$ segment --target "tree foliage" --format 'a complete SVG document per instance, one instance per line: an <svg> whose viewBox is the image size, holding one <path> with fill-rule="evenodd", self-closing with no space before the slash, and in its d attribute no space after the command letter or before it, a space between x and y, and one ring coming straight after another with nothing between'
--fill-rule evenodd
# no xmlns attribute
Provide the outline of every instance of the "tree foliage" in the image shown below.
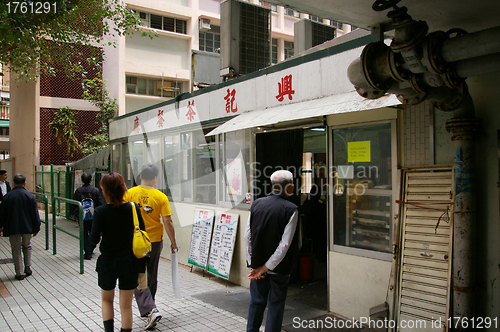
<svg viewBox="0 0 500 332"><path fill-rule="evenodd" d="M135 29L142 24L137 15L119 0L52 0L44 2L32 0L19 0L1 4L0 9L0 62L8 64L11 71L28 80L36 79L40 74L47 74L54 75L55 71L53 64L61 64L65 73L79 73L83 71L82 63L74 60L80 58L74 55L81 53L79 46L83 45L104 46L116 46L117 37L127 34L127 29ZM85 54L85 58L92 65L98 65L98 54ZM49 11L42 7L37 14L37 3L50 4ZM100 52L97 47L95 52Z"/></svg>
<svg viewBox="0 0 500 332"><path fill-rule="evenodd" d="M75 112L67 107L65 107L55 110L53 121L48 124L51 129L51 133L56 137L58 145L64 142L67 144L66 156L73 156L74 152L81 151L80 145L76 136L77 132L77 126L76 121Z"/></svg>
<svg viewBox="0 0 500 332"><path fill-rule="evenodd" d="M105 80L98 78L84 80L83 89L84 91L83 98L90 101L90 103L99 108L99 111L96 117L96 121L100 126L98 130L95 134L85 134L85 140L81 142L82 152L84 154L90 154L109 145L109 120L113 118L118 112L117 98L110 98L109 93L107 89Z"/></svg>

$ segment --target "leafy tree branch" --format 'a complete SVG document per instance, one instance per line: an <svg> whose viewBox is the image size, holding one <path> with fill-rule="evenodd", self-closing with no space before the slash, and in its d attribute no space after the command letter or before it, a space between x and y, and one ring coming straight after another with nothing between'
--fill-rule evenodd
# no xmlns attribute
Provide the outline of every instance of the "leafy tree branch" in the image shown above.
<svg viewBox="0 0 500 332"><path fill-rule="evenodd" d="M53 75L55 71L53 64L61 64L65 72L70 72L74 73L83 72L82 64L72 60L79 57L67 56L78 52L78 47L82 45L105 46L116 46L117 38L139 28L142 24L138 16L120 0L50 0L51 4L55 3L48 12L34 13L29 9L23 13L19 8L14 12L13 6L9 7L4 3L0 8L0 62L9 64L10 70L26 80L36 79L40 74L46 74ZM86 55L87 60L91 62L93 58L98 58L98 48L94 48L96 53ZM148 35L153 38L155 32L143 32L143 36ZM53 44L60 47L52 47Z"/></svg>

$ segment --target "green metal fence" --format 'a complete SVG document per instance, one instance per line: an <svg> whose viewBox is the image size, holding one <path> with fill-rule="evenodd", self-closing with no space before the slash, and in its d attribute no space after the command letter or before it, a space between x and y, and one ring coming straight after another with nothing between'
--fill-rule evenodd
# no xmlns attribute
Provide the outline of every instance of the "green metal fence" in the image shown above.
<svg viewBox="0 0 500 332"><path fill-rule="evenodd" d="M70 204L78 205L79 213L78 222L79 220L79 234L73 233L64 228L58 226L56 216L57 215L56 208L53 208L52 220L53 222L52 228L53 244L53 255L57 255L57 250L56 235L58 230L63 232L75 238L79 239L79 252L80 270L80 274L84 274L84 231L83 212L83 208L81 202L75 200L69 199L63 197L53 196L54 202L64 202Z"/></svg>
<svg viewBox="0 0 500 332"><path fill-rule="evenodd" d="M35 192L42 194L47 194L50 199L50 206L52 207L54 204L54 196L70 198L69 197L71 194L71 186L67 186L68 178L66 170L54 169L54 165L50 165L50 170L45 170L43 166L39 170L35 165ZM60 203L62 202L57 202L58 214L60 216L69 217L69 209L66 204L62 210Z"/></svg>
<svg viewBox="0 0 500 332"><path fill-rule="evenodd" d="M43 166L38 169L35 165L35 192L33 193L38 199L42 199L45 206L46 247L47 251L49 248L49 233L48 216L51 211L52 215L52 230L53 254L57 254L56 231L61 231L73 237L79 239L80 274L84 274L84 264L83 257L84 253L83 224L83 211L81 203L72 199L75 188L75 176L76 170L68 165L65 170L59 169L55 169L54 165L50 165L50 169L46 170ZM64 228L58 226L56 220L57 216L75 220L71 215L71 204L77 205L79 209L79 215L77 220L79 223L79 234L73 233ZM108 162L108 170L96 169L93 178L93 185L98 188L102 174L109 172L110 166Z"/></svg>

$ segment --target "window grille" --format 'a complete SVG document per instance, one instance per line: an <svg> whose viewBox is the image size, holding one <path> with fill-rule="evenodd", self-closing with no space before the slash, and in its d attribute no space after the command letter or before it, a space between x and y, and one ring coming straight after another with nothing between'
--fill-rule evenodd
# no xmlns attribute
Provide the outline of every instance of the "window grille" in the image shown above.
<svg viewBox="0 0 500 332"><path fill-rule="evenodd" d="M63 165L69 161L74 161L82 158L83 156L80 152L76 152L71 156L66 156L67 145L63 141L59 146L55 137L52 133L48 124L53 121L55 109L49 108L40 108L40 165L48 165L52 164L57 165ZM98 112L94 111L87 111L77 110L75 115L77 126L77 131L76 135L79 142L82 142L86 133L96 133L100 126L101 125L96 123L96 116Z"/></svg>

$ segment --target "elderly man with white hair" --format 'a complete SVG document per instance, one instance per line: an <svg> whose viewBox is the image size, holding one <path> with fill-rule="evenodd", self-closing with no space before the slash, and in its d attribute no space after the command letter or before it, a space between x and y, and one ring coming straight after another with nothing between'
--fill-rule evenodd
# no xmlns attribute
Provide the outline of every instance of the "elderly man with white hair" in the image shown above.
<svg viewBox="0 0 500 332"><path fill-rule="evenodd" d="M264 311L268 304L268 311L265 332L281 331L283 317L288 284L290 279L290 275L297 259L296 241L293 241L298 219L297 206L286 199L294 193L293 173L285 170L278 170L271 175L271 179L273 190L268 196L255 200L252 204L246 227L245 236L247 263L252 269L248 276L251 281L250 286L251 297L247 325L247 332L258 332L263 319Z"/></svg>

